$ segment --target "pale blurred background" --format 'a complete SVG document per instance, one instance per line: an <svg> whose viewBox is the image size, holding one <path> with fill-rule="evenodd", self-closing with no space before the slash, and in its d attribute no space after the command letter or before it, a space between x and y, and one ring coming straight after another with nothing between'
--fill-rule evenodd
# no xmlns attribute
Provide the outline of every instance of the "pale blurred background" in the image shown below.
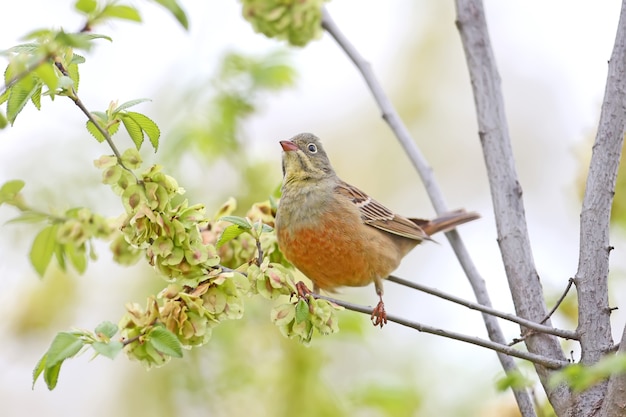
<svg viewBox="0 0 626 417"><path fill-rule="evenodd" d="M392 324L382 330L370 328L367 317L347 312L341 318L346 330L334 337L317 337L309 349L283 338L268 319L269 302L253 303L243 321L219 326L209 344L148 373L121 354L115 361L84 355L64 363L57 389L50 393L41 381L31 390L31 371L56 333L77 326L91 329L102 320L118 321L128 300L142 303L163 285L145 265L125 269L112 263L105 244L98 246L100 259L83 275L52 273L40 281L28 261L28 250L38 227L11 223L0 228L0 335L0 415L94 416L150 414L156 416L322 415L381 416L506 416L514 407L511 393L497 393L493 383L503 375L493 351L420 333ZM577 270L578 226L580 184L597 120L619 12L618 0L596 1L485 1L491 37L499 67L536 263L548 298L554 300ZM434 170L451 208L477 210L484 218L462 227L461 234L489 287L495 307L513 313L499 254L468 75L450 1L334 1L327 5L336 22L371 64ZM288 48L299 77L294 88L262 97L259 111L244 125L244 149L249 159L268 161L266 188L253 190L259 200L271 194L280 181L280 148L277 142L305 130L320 135L338 173L402 215L425 217L435 215L418 177L380 115L358 72L328 35L302 49ZM242 18L240 2L180 0L190 19L190 32L185 32L166 11L149 3L137 2L144 24L120 22L95 29L114 38L112 43L101 41L81 69L80 96L91 110L104 110L110 101L149 97L154 101L138 107L161 126L163 150L175 148L174 138L186 115L201 116L198 86L208 86L226 52L257 54L285 47L254 32ZM103 184L91 161L111 151L85 133L83 116L68 99L57 98L53 104L44 99L41 113L29 106L11 128L0 131L0 183L17 177L26 181L25 195L30 203L48 211L83 205L110 217L122 212L118 199ZM435 326L486 338L479 314L388 283L386 287L387 311ZM240 196L236 170L190 157L168 166L168 155L144 153L148 162L160 161L187 189L192 202L205 202L210 214L230 195ZM5 4L0 19L0 50L13 46L23 34L40 27L80 28L81 22L70 0L32 0ZM444 237L436 244L423 245L408 256L397 274L473 300L473 295ZM374 288L344 289L339 297L368 305L376 302ZM613 258L616 285L622 283L624 236L615 236ZM554 320L560 327L575 328L576 322L563 313ZM0 206L0 224L16 216L14 209ZM625 302L624 291L612 291L612 305ZM518 327L504 323L507 338L518 337ZM618 311L613 320L617 330L623 327L625 314ZM376 403L403 401L395 412ZM125 149L131 143L120 136L118 146Z"/></svg>

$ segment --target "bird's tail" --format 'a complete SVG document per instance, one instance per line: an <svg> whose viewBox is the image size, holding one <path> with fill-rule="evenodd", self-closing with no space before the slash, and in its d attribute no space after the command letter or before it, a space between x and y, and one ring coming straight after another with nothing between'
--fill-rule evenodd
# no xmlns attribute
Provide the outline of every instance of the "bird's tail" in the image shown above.
<svg viewBox="0 0 626 417"><path fill-rule="evenodd" d="M475 212L468 212L463 209L453 211L443 214L443 215L431 220L413 218L409 219L416 224L429 236L439 232L446 232L451 230L460 225L480 218L479 214Z"/></svg>

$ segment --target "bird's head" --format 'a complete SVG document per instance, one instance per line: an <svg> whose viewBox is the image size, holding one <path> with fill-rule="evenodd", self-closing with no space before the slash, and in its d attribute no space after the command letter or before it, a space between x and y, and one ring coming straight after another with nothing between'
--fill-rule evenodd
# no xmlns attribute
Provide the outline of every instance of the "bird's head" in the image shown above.
<svg viewBox="0 0 626 417"><path fill-rule="evenodd" d="M334 171L318 137L309 133L300 133L289 140L279 141L283 150L282 165L283 169L284 183L298 182L314 180L319 180L335 176Z"/></svg>

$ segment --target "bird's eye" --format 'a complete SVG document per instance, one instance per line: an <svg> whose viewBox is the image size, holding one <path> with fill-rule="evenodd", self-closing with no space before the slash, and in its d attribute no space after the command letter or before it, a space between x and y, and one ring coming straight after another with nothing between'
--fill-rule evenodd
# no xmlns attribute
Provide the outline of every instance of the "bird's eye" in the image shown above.
<svg viewBox="0 0 626 417"><path fill-rule="evenodd" d="M317 153L317 147L314 143L309 143L307 146L307 150L308 148L309 152L314 154Z"/></svg>

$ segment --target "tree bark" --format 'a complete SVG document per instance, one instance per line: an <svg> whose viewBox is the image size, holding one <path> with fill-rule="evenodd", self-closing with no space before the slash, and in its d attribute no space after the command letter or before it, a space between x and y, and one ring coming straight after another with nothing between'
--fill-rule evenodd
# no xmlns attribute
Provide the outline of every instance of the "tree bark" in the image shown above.
<svg viewBox="0 0 626 417"><path fill-rule="evenodd" d="M577 288L579 309L577 331L580 335L581 351L581 363L589 365L597 362L612 346L608 292L609 255L612 249L609 242L610 217L616 181L624 139L624 131L626 124L626 1L623 1L613 51L609 62L607 80L598 129L592 153L581 214L579 265L574 281ZM573 409L573 415L589 416L599 415L603 400L615 405L626 401L626 396L620 386L623 377L616 377L612 382L611 394L607 396L608 382L599 383L577 396Z"/></svg>
<svg viewBox="0 0 626 417"><path fill-rule="evenodd" d="M472 85L479 129L479 134L488 174L498 234L498 240L503 261L516 312L519 316L538 322L546 316L547 310L544 300L542 287L535 268L526 225L521 185L518 180L509 135L500 83L500 79L492 50L482 0L456 0L457 23L466 57ZM552 405L558 415L564 415L570 404L571 394L568 388L563 385L553 387L548 383L552 371L536 364L536 370ZM526 337L526 344L529 351L560 360L565 360L565 356L556 337L544 334L539 334Z"/></svg>

